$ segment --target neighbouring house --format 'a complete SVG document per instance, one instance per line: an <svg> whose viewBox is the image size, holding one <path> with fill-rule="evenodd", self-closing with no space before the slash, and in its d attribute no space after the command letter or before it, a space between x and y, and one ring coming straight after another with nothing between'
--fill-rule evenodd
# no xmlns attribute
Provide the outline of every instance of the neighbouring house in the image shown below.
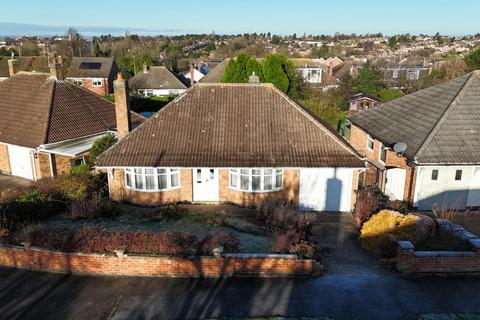
<svg viewBox="0 0 480 320"><path fill-rule="evenodd" d="M349 98L348 103L349 107L348 114L351 115L357 112L361 112L362 111L367 110L380 104L380 102L377 97L363 93L357 93Z"/></svg>
<svg viewBox="0 0 480 320"><path fill-rule="evenodd" d="M321 84L326 72L324 68L325 66L323 63L315 61L314 59L304 58L293 58L289 60L291 60L294 65L296 69L302 76L305 82L313 84Z"/></svg>
<svg viewBox="0 0 480 320"><path fill-rule="evenodd" d="M5 80L12 76L16 73L21 71L40 72L49 72L49 65L47 57L34 56L32 57L12 57L0 56L0 81Z"/></svg>
<svg viewBox="0 0 480 320"><path fill-rule="evenodd" d="M420 65L409 65L397 64L395 65L391 65L380 69L386 81L395 84L398 80L416 81L420 79L424 76L429 74L431 71L431 67Z"/></svg>
<svg viewBox="0 0 480 320"><path fill-rule="evenodd" d="M192 68L192 70L183 72L182 74L184 78L188 80L190 83L192 76L192 72L193 74L193 78L195 83L200 81L201 79L205 77L206 74L203 73L196 68Z"/></svg>
<svg viewBox="0 0 480 320"><path fill-rule="evenodd" d="M434 205L460 208L480 206L480 139L478 122L480 122L480 71L475 71L461 77L405 96L366 111L356 113L348 118L352 125L350 135L350 143L368 158L368 170L360 177L366 185L376 184L393 199L405 201L420 210L431 210Z"/></svg>
<svg viewBox="0 0 480 320"><path fill-rule="evenodd" d="M154 66L148 67L144 64L143 70L130 79L130 84L133 89L138 95L147 97L152 96L173 96L180 95L186 92L187 86L179 79L177 75L164 66Z"/></svg>
<svg viewBox="0 0 480 320"><path fill-rule="evenodd" d="M119 70L114 58L112 57L73 57L66 76L66 80L70 81L79 86L81 86L91 91L100 95L108 95L113 93L113 82Z"/></svg>
<svg viewBox="0 0 480 320"><path fill-rule="evenodd" d="M226 202L244 206L258 205L267 200L291 201L303 210L332 211L350 211L354 205L359 171L365 169L365 162L355 150L332 128L300 106L271 84L250 83L246 84L205 84L201 82L173 101L99 157L96 167L107 170L111 198L143 205L155 205L176 202Z"/></svg>
<svg viewBox="0 0 480 320"><path fill-rule="evenodd" d="M83 163L95 140L110 132L121 131L128 131L128 127L136 127L144 118L134 113L130 114L128 107L128 95L123 81L118 81L119 89L116 89L116 105L106 99L83 88L63 80L60 64L54 62L51 66L51 73L29 72L21 72L0 83L0 173L22 177L31 180L37 180L44 177L51 177L67 172L73 167ZM122 128L117 123L123 124Z"/></svg>

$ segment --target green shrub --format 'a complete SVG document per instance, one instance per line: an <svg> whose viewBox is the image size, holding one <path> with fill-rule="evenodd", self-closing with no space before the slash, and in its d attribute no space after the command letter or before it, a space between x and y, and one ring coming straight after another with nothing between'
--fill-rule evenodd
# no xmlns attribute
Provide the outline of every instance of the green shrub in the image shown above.
<svg viewBox="0 0 480 320"><path fill-rule="evenodd" d="M70 175L72 176L83 175L89 174L91 169L90 168L87 164L82 164L71 168L69 174Z"/></svg>
<svg viewBox="0 0 480 320"><path fill-rule="evenodd" d="M89 161L90 165L95 163L97 158L100 154L104 152L112 146L117 142L117 139L114 134L110 133L109 133L104 136L96 140L93 145L90 151L89 156Z"/></svg>
<svg viewBox="0 0 480 320"><path fill-rule="evenodd" d="M391 257L396 255L397 245L397 241L411 241L416 245L423 245L435 230L435 223L430 217L423 215L418 215L412 214L404 215L392 210L383 210L373 216L363 224L359 239L363 248L371 251L378 256L383 257Z"/></svg>

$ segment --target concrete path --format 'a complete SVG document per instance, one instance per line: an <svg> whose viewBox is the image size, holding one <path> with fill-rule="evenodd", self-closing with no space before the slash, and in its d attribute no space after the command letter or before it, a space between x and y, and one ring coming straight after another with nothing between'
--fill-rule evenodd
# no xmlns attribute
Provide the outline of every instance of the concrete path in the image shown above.
<svg viewBox="0 0 480 320"><path fill-rule="evenodd" d="M348 216L325 215L316 224L314 229L319 239L323 238L333 248L325 263L327 271L324 276L312 279L262 279L250 278L202 279L117 278L61 275L0 268L0 318L11 319L188 319L232 317L236 318L266 316L306 317L327 316L336 319L416 319L419 314L430 313L480 313L480 278L405 278L380 269L373 258L358 248L355 233Z"/></svg>

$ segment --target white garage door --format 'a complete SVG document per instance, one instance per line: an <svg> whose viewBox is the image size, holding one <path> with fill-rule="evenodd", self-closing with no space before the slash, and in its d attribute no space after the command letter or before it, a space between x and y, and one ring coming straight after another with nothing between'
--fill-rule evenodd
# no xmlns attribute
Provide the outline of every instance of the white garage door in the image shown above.
<svg viewBox="0 0 480 320"><path fill-rule="evenodd" d="M307 211L350 211L351 196L352 188L352 169L345 169L325 168L319 169L316 168L312 169L300 169L300 183L299 204L300 210Z"/></svg>
<svg viewBox="0 0 480 320"><path fill-rule="evenodd" d="M31 155L31 149L23 147L11 145L8 145L8 151L10 162L11 171L12 175L21 177L32 180L34 179L33 172L32 160Z"/></svg>

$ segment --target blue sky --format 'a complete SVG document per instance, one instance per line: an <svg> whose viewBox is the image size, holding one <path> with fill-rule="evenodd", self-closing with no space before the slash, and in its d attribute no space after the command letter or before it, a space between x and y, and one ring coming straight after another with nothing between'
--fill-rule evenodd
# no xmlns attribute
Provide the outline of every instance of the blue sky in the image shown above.
<svg viewBox="0 0 480 320"><path fill-rule="evenodd" d="M478 16L480 9L480 1L476 0L411 0L395 1L365 0L361 1L347 0L210 0L138 0L134 1L110 0L92 0L70 1L50 0L46 1L30 0L3 1L0 13L0 22L33 24L55 26L78 26L117 27L124 30L149 29L165 33L193 33L210 32L214 30L218 33L270 32L281 34L301 34L305 32L314 34L342 32L347 33L365 33L382 32L386 34L407 33L423 33L432 34L438 31L444 34L455 35L469 34L480 32L480 20Z"/></svg>

